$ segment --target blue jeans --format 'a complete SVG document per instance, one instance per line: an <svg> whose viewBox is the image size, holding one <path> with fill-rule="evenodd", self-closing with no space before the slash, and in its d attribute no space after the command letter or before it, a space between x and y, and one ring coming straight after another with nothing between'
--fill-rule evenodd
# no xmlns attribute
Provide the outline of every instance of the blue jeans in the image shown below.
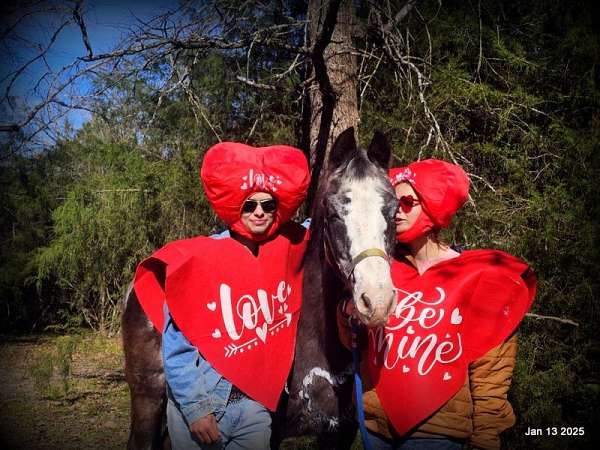
<svg viewBox="0 0 600 450"><path fill-rule="evenodd" d="M388 440L381 437L370 432L367 433L373 450L462 450L462 443L449 439L419 438L410 438L403 440Z"/></svg>
<svg viewBox="0 0 600 450"><path fill-rule="evenodd" d="M217 422L221 437L219 442L212 444L202 444L190 433L188 425L181 412L170 398L167 407L167 424L173 450L269 450L271 433L271 417L269 411L262 405L248 398L244 398L226 406L224 414Z"/></svg>

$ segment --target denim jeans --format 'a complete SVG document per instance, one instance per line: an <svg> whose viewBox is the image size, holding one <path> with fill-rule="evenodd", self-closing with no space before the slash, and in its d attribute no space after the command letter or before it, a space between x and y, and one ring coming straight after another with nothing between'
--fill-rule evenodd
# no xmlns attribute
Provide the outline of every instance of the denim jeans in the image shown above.
<svg viewBox="0 0 600 450"><path fill-rule="evenodd" d="M226 405L224 414L218 421L218 426L222 440L213 444L202 444L190 433L188 425L172 398L168 400L167 411L167 424L173 450L269 450L270 446L271 426L271 417L269 411L258 403L248 398L244 398Z"/></svg>
<svg viewBox="0 0 600 450"><path fill-rule="evenodd" d="M404 440L388 440L381 437L370 432L367 433L373 450L461 450L463 446L460 442L448 439L418 438L411 438Z"/></svg>

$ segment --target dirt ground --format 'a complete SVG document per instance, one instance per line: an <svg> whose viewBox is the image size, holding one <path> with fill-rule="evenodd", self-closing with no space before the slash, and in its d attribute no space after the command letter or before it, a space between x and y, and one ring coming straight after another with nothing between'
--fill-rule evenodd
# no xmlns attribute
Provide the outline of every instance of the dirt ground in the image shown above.
<svg viewBox="0 0 600 450"><path fill-rule="evenodd" d="M66 338L75 348L70 359L59 354L60 337L41 336L5 339L0 345L0 447L4 449L123 449L126 445L129 417L129 393L124 378L120 338L108 338L97 335L85 335ZM60 375L61 365L65 362L70 374L64 377ZM49 367L50 360L53 367L50 373L39 368Z"/></svg>
<svg viewBox="0 0 600 450"><path fill-rule="evenodd" d="M123 358L120 338L89 334L62 336L37 336L0 338L0 450L18 450L125 449L127 440L129 423L129 391L123 374ZM284 440L280 450L309 450L317 448L313 439L306 437ZM362 449L357 438L353 449Z"/></svg>

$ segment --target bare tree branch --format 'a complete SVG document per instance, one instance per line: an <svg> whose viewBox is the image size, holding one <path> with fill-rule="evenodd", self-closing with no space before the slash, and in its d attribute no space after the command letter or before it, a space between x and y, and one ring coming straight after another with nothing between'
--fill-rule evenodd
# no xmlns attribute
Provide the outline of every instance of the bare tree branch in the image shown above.
<svg viewBox="0 0 600 450"><path fill-rule="evenodd" d="M73 17L80 29L83 41L88 53L89 58L93 57L93 53L91 45L89 39L84 19L81 13L81 7L84 0L76 0L75 4L76 6L73 12Z"/></svg>
<svg viewBox="0 0 600 450"><path fill-rule="evenodd" d="M12 87L17 79L27 68L38 60L43 59L52 46L55 42L61 32L70 23L71 22L67 21L62 23L54 33L51 38L49 44L35 57L29 60L29 61L14 72L13 73L10 82L9 82L5 91L4 98L10 103L10 94Z"/></svg>
<svg viewBox="0 0 600 450"><path fill-rule="evenodd" d="M532 313L527 313L526 316L527 317L544 320L549 320L567 324L575 327L579 327L579 323L576 322L571 320L553 316L540 315Z"/></svg>
<svg viewBox="0 0 600 450"><path fill-rule="evenodd" d="M236 79L252 87L271 91L281 91L283 90L277 87L278 86L269 85L262 83L257 82L249 79L240 75L236 75Z"/></svg>
<svg viewBox="0 0 600 450"><path fill-rule="evenodd" d="M396 26L406 18L410 12L415 6L418 0L409 0L397 13L389 22L384 25L382 29L384 33L388 33Z"/></svg>
<svg viewBox="0 0 600 450"><path fill-rule="evenodd" d="M17 132L21 129L20 128L18 124L11 124L9 125L0 125L0 132Z"/></svg>
<svg viewBox="0 0 600 450"><path fill-rule="evenodd" d="M68 110L79 109L94 113L97 108L91 104L102 99L112 87L126 79L134 80L146 71L151 71L154 64L160 64L171 55L177 55L185 51L221 50L234 53L239 50L248 49L247 64L251 64L250 49L259 47L288 52L295 58L290 65L281 70L273 69L268 77L263 80L249 76L249 70L245 77L239 75L238 80L255 88L269 90L285 90L278 83L294 73L295 69L311 56L311 49L301 45L294 45L289 34L305 27L306 21L286 16L283 22L254 28L246 26L245 22L252 23L256 9L268 11L268 7L257 2L249 2L242 5L227 5L221 10L219 2L207 2L199 7L189 2L181 2L176 9L145 20L138 19L129 27L127 36L113 50L95 55L86 24L84 0L74 0L71 7L66 8L57 2L51 4L57 14L68 14L66 19L55 31L49 42L41 47L39 52L14 71L8 75L3 102L15 112L18 119L0 125L0 132L6 133L43 123L44 133L48 130L48 119L62 117L49 112L52 105ZM56 72L48 62L48 53L62 31L72 23L77 26L87 53ZM17 112L10 96L15 82L37 63L46 64L46 72L39 75L32 88L33 98L41 99L33 104L27 104ZM219 134L195 99L183 85L184 79L172 83L167 79L161 88L152 119L156 118L156 112L161 106L166 95L180 89L185 92L199 118L209 124L215 135ZM31 2L27 11L16 18L2 34L14 39L25 39L14 32L22 21L41 12L47 13L51 10L45 2ZM93 79L113 78L114 82L102 83L80 101L73 101L66 90L85 79L88 87ZM26 137L36 135L32 130L22 135ZM222 20L215 20L215 10ZM28 42L29 47L35 48L36 43ZM137 83L133 83L134 93Z"/></svg>

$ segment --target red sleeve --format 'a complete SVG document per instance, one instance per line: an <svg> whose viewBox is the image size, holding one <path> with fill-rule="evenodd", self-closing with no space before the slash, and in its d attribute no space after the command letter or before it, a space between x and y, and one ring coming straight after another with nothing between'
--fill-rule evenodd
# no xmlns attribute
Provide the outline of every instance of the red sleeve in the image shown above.
<svg viewBox="0 0 600 450"><path fill-rule="evenodd" d="M165 299L165 281L166 277L175 271L188 257L178 241L168 244L140 263L137 268L134 279L134 289L142 308L152 323L161 334L164 327L164 319L163 306Z"/></svg>

